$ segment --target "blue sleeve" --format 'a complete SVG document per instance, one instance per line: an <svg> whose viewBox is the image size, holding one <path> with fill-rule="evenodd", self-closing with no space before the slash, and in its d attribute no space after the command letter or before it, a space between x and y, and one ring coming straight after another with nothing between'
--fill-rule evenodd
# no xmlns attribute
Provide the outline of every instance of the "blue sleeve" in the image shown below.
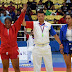
<svg viewBox="0 0 72 72"><path fill-rule="evenodd" d="M52 36L56 35L56 33L52 25L51 26L50 33Z"/></svg>
<svg viewBox="0 0 72 72"><path fill-rule="evenodd" d="M61 43L64 43L62 42L63 34L63 33L61 29L60 30L60 37L59 35Z"/></svg>

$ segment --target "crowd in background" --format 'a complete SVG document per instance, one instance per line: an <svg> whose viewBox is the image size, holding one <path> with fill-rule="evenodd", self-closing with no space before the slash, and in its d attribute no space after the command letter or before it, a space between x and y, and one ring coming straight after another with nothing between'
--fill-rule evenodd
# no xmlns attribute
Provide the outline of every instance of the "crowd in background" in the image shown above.
<svg viewBox="0 0 72 72"><path fill-rule="evenodd" d="M39 10L46 10L45 15L47 16L47 15L62 15L63 16L60 20L57 20L54 18L53 22L54 21L53 24L65 24L66 23L65 16L66 16L66 14L72 14L72 4L71 1L69 0L69 2L67 2L68 0L66 0L67 1L62 3L62 6L59 8L58 9L55 9L55 7L53 3L51 0L46 1L44 4L42 1L44 0L41 0L38 3L35 0L33 0L33 2L31 2L28 0L28 2L27 2L27 11L26 11L25 19L26 21L32 21L32 18L31 17L32 15L36 15L37 11L39 11ZM13 2L11 0L8 7L5 7L5 3L4 2L2 2L2 6L0 7L0 20L4 24L4 21L6 17L9 17L12 18L12 22L14 23L18 18L21 12L21 10L23 6L23 4L20 5L19 8L17 7L16 9ZM48 10L57 10L53 13ZM24 35L22 32L21 34L18 34L22 36ZM33 12L32 10L36 10L36 13ZM56 5L60 5L58 3ZM25 29L21 27L21 29ZM17 5L18 6L18 5ZM48 20L47 20L48 21Z"/></svg>

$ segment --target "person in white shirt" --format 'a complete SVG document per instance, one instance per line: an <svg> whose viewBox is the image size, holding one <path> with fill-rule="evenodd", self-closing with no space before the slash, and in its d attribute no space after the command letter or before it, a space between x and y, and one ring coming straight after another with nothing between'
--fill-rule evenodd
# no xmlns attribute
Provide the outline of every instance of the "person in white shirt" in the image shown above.
<svg viewBox="0 0 72 72"><path fill-rule="evenodd" d="M26 31L25 29L24 31L25 36L26 34L27 42L27 59L28 61L26 62L31 63L32 62L31 55L32 57L32 52L34 45L34 37L33 30L31 30L30 36Z"/></svg>
<svg viewBox="0 0 72 72"><path fill-rule="evenodd" d="M51 35L55 37L56 41L60 44L60 48L64 48L63 47L61 44L61 42L58 36L54 30L51 24L45 21L44 22L44 18L45 16L43 11L39 11L38 13L37 11L37 15L38 21L25 21L24 19L23 24L23 26L26 26L26 28L30 28L33 29L34 37L34 41L35 45L32 52L33 58L34 72L40 72L41 68L41 62L43 57L46 69L46 72L53 72L52 59L51 48L49 44L50 40L49 42L49 31ZM63 53L63 52L64 51L60 52Z"/></svg>

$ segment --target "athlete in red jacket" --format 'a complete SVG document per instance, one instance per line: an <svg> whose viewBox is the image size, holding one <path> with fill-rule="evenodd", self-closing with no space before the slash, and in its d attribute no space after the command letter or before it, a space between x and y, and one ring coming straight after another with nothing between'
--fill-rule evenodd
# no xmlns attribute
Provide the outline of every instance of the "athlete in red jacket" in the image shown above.
<svg viewBox="0 0 72 72"><path fill-rule="evenodd" d="M5 21L5 25L1 23L1 20L0 23L0 31L1 35L0 33L1 37L1 56L3 67L3 72L8 72L9 64L9 57L11 60L12 64L15 71L16 72L20 72L19 65L19 59L18 55L19 55L17 43L17 34L21 27L21 25L23 21L25 14L27 6L25 5L23 9L21 10L21 14L17 21L11 26L11 22L12 22L10 18L6 18Z"/></svg>

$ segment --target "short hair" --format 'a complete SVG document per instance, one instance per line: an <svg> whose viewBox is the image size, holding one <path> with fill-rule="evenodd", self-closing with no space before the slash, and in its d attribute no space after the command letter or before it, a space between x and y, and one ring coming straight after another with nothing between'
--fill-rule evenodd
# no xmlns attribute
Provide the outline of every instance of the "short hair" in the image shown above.
<svg viewBox="0 0 72 72"><path fill-rule="evenodd" d="M33 30L32 28L31 33Z"/></svg>
<svg viewBox="0 0 72 72"><path fill-rule="evenodd" d="M11 0L10 3L13 3Z"/></svg>
<svg viewBox="0 0 72 72"><path fill-rule="evenodd" d="M6 20L4 21L9 20L12 24L12 19L8 17L4 19Z"/></svg>
<svg viewBox="0 0 72 72"><path fill-rule="evenodd" d="M41 13L45 13L43 12L45 11L41 10L36 12L38 13L36 14Z"/></svg>

